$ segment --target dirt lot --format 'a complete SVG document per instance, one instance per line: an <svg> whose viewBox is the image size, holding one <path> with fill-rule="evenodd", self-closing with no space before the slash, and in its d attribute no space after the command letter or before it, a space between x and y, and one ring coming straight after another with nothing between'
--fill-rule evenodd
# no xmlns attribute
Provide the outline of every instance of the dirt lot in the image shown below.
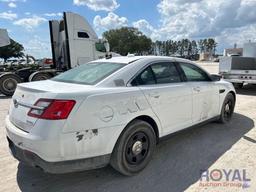
<svg viewBox="0 0 256 192"><path fill-rule="evenodd" d="M231 122L225 125L212 123L192 129L186 130L171 136L167 140L163 141L158 145L157 150L150 164L143 172L136 176L132 177L125 177L114 171L110 166L102 169L62 175L52 175L44 173L39 170L28 167L13 159L9 153L5 136L4 118L8 110L10 99L0 95L0 191L101 191L170 191L174 192L179 191L237 191L256 191L256 133L255 129L256 115L256 86L247 86L243 89L238 91L235 113ZM200 184L200 174L201 170L209 170L209 172L217 168L217 173L213 174L217 179L220 174L219 170L231 171L229 176L229 182L224 179L219 182L205 182L208 186ZM217 73L218 69L218 64L200 64L205 68L212 73ZM243 172L245 179L251 179L245 183L243 189L239 184L239 177L243 178ZM237 180L232 183L232 178ZM222 184L216 186L216 183Z"/></svg>

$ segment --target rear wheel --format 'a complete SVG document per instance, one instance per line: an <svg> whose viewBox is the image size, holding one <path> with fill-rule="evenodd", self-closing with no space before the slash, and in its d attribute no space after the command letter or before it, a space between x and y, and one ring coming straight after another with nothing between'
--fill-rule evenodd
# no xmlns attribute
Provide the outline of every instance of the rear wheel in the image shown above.
<svg viewBox="0 0 256 192"><path fill-rule="evenodd" d="M144 169L149 162L155 149L156 143L156 136L154 131L151 125L146 122L139 120L135 120L127 126L125 130L120 137L117 142L114 149L112 154L110 163L112 167L121 173L125 175L130 176L136 174Z"/></svg>
<svg viewBox="0 0 256 192"><path fill-rule="evenodd" d="M31 78L30 81L37 81L46 80L52 78L52 76L47 73L38 73L34 74Z"/></svg>
<svg viewBox="0 0 256 192"><path fill-rule="evenodd" d="M222 123L226 123L230 121L232 117L234 110L235 104L235 100L234 96L230 93L228 93L223 103L220 117L219 122Z"/></svg>
<svg viewBox="0 0 256 192"><path fill-rule="evenodd" d="M21 83L22 81L19 77L13 74L5 74L0 77L0 92L5 95L8 96L12 96L14 93L18 83Z"/></svg>

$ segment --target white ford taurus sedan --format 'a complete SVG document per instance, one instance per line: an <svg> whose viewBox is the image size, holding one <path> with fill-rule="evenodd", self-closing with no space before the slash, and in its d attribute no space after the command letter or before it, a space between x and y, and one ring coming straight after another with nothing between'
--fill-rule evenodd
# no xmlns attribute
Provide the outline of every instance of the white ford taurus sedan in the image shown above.
<svg viewBox="0 0 256 192"><path fill-rule="evenodd" d="M223 123L230 121L234 110L236 96L235 91L231 83L221 80L217 75L211 75L190 61L177 58L153 56L143 56L139 57L131 56L97 60L80 66L59 75L49 80L19 84L13 96L9 112L6 118L7 137L10 150L15 158L22 162L42 169L47 172L54 173L63 173L98 168L109 164L124 175L132 175L138 173L149 163L157 143L161 137L210 120L217 120Z"/></svg>

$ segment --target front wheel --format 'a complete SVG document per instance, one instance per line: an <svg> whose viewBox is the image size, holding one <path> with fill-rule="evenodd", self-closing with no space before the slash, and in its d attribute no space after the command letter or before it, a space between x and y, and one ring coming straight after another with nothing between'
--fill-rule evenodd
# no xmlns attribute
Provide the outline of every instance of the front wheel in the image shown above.
<svg viewBox="0 0 256 192"><path fill-rule="evenodd" d="M234 96L230 93L228 93L223 103L221 112L219 120L220 123L226 123L230 121L232 117L234 110L235 104L235 100Z"/></svg>
<svg viewBox="0 0 256 192"><path fill-rule="evenodd" d="M130 176L136 174L144 169L149 162L155 149L156 143L156 136L154 131L151 125L146 122L139 120L135 120L127 126L122 134L118 140L116 144L112 154L110 163L112 167L124 175Z"/></svg>

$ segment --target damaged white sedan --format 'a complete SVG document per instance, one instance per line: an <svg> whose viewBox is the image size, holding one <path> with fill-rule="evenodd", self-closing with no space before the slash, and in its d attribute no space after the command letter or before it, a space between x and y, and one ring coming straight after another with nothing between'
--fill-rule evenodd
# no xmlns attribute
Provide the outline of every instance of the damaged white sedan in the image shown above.
<svg viewBox="0 0 256 192"><path fill-rule="evenodd" d="M80 66L59 75L50 80L19 84L12 99L9 113L6 118L7 137L10 150L15 158L22 162L42 169L47 172L54 173L64 173L98 168L109 164L124 175L133 175L141 171L149 162L160 138L167 135L210 120L217 120L223 123L230 121L234 110L236 96L235 91L231 83L221 80L217 75L211 75L190 61L177 58L153 56L143 56L139 57L132 56L128 57L119 57L97 60Z"/></svg>

